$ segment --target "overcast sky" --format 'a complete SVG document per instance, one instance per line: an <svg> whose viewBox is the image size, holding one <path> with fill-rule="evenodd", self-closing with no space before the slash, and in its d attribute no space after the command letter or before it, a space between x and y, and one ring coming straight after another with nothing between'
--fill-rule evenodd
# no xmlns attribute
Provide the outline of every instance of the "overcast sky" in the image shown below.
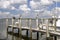
<svg viewBox="0 0 60 40"><path fill-rule="evenodd" d="M0 18L4 18L7 17L7 14L9 18L10 17L16 16L14 17L19 17L19 15L23 15L21 16L26 18L27 17L35 18L38 13L39 15L39 17L52 17L52 15L54 15L59 16L60 14L60 0L0 0Z"/></svg>

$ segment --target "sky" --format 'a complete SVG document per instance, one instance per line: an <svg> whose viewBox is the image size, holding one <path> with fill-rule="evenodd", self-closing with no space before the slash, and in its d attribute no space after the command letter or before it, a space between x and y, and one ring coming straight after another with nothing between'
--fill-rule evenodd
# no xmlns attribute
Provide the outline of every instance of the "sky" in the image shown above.
<svg viewBox="0 0 60 40"><path fill-rule="evenodd" d="M6 17L10 18L14 16L15 17L19 17L21 14L22 18L36 18L36 17L38 13L38 17L41 18L49 18L53 16L54 14L57 18L60 14L60 0L0 0L0 18L6 18Z"/></svg>

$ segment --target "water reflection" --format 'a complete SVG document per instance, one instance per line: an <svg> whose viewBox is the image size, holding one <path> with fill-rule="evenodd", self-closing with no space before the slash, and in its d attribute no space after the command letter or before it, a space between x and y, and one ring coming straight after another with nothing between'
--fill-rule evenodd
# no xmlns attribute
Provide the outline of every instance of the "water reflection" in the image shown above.
<svg viewBox="0 0 60 40"><path fill-rule="evenodd" d="M36 32L32 33L32 39L29 35L28 33L28 37L25 30L23 31L22 32L22 37L19 37L19 33L18 35L17 33L13 35L11 34L13 33L8 33L8 39L11 40L12 40L12 39L12 35L14 37L13 39L16 40L21 40L18 38L21 38L23 40L37 40L37 37ZM24 34L24 32L25 32L25 33Z"/></svg>

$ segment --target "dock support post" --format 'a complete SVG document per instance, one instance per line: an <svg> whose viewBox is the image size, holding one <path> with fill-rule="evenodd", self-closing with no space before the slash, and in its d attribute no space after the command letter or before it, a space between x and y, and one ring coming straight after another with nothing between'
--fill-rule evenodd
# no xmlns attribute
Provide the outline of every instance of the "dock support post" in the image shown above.
<svg viewBox="0 0 60 40"><path fill-rule="evenodd" d="M42 17L41 21L42 19L42 31L43 29L44 19Z"/></svg>
<svg viewBox="0 0 60 40"><path fill-rule="evenodd" d="M57 40L57 36L54 36L54 40Z"/></svg>
<svg viewBox="0 0 60 40"><path fill-rule="evenodd" d="M28 36L28 30L26 30L26 36Z"/></svg>
<svg viewBox="0 0 60 40"><path fill-rule="evenodd" d="M28 19L26 19L26 27L28 27ZM26 36L28 36L28 30L26 30Z"/></svg>
<svg viewBox="0 0 60 40"><path fill-rule="evenodd" d="M49 26L48 28L49 24L49 19L47 19L46 28L46 40L50 40L49 35Z"/></svg>
<svg viewBox="0 0 60 40"><path fill-rule="evenodd" d="M54 18L54 30L55 28L54 32L56 32L56 18Z"/></svg>
<svg viewBox="0 0 60 40"><path fill-rule="evenodd" d="M38 21L38 15L37 13L36 21L36 25L37 29L40 29ZM37 40L39 40L39 32L37 32Z"/></svg>
<svg viewBox="0 0 60 40"><path fill-rule="evenodd" d="M39 32L37 32L37 40L39 40Z"/></svg>
<svg viewBox="0 0 60 40"><path fill-rule="evenodd" d="M38 18L36 18L36 24L37 30L39 28L38 23Z"/></svg>
<svg viewBox="0 0 60 40"><path fill-rule="evenodd" d="M31 19L29 20L30 24L29 27L30 25L30 31L29 29L30 33L30 39L28 40L32 40L32 30Z"/></svg>
<svg viewBox="0 0 60 40"><path fill-rule="evenodd" d="M16 40L19 40L19 37L15 37Z"/></svg>
<svg viewBox="0 0 60 40"><path fill-rule="evenodd" d="M12 20L12 40L14 40L13 32L14 22L15 17L13 17Z"/></svg>
<svg viewBox="0 0 60 40"><path fill-rule="evenodd" d="M8 18L6 18L6 27L8 30ZM9 30L6 31L7 39L8 40L8 35L7 31Z"/></svg>
<svg viewBox="0 0 60 40"><path fill-rule="evenodd" d="M20 36L19 40L23 40L20 38L22 38L22 34L21 25L21 18L17 19L19 20L19 29L20 27L19 32L19 38Z"/></svg>

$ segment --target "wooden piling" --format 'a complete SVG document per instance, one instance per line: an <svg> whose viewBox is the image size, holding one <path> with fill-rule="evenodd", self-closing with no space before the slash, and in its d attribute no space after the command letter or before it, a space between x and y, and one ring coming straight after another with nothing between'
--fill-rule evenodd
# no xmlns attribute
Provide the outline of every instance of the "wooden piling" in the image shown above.
<svg viewBox="0 0 60 40"><path fill-rule="evenodd" d="M37 40L39 40L39 32L37 32Z"/></svg>
<svg viewBox="0 0 60 40"><path fill-rule="evenodd" d="M28 40L32 40L32 28L31 21L33 20L29 19L29 22L30 26L29 24L30 30L29 29L30 33L30 39Z"/></svg>
<svg viewBox="0 0 60 40"><path fill-rule="evenodd" d="M37 29L41 30L40 29L38 21L38 16L37 14L36 21L36 25ZM39 40L39 32L37 32L37 40Z"/></svg>
<svg viewBox="0 0 60 40"><path fill-rule="evenodd" d="M57 40L57 36L54 36L54 40Z"/></svg>
<svg viewBox="0 0 60 40"><path fill-rule="evenodd" d="M8 18L6 18L6 28L8 29ZM6 33L7 37L8 40L8 32L7 34L8 31L7 29Z"/></svg>
<svg viewBox="0 0 60 40"><path fill-rule="evenodd" d="M42 19L42 31L43 29L44 19L42 17L41 21Z"/></svg>
<svg viewBox="0 0 60 40"><path fill-rule="evenodd" d="M18 39L22 40L22 35L21 24L21 17L17 20L19 20L19 36L20 38Z"/></svg>
<svg viewBox="0 0 60 40"><path fill-rule="evenodd" d="M38 23L38 18L36 18L36 24L37 30L39 28Z"/></svg>
<svg viewBox="0 0 60 40"><path fill-rule="evenodd" d="M56 18L54 18L54 30L55 28L54 32L56 32Z"/></svg>
<svg viewBox="0 0 60 40"><path fill-rule="evenodd" d="M46 40L49 40L50 35L49 34L49 19L47 19L46 28Z"/></svg>
<svg viewBox="0 0 60 40"><path fill-rule="evenodd" d="M26 27L28 27L28 19L26 19ZM26 30L26 36L28 36L28 30Z"/></svg>
<svg viewBox="0 0 60 40"><path fill-rule="evenodd" d="M15 17L13 17L12 20L12 40L14 40L13 31L14 23Z"/></svg>

